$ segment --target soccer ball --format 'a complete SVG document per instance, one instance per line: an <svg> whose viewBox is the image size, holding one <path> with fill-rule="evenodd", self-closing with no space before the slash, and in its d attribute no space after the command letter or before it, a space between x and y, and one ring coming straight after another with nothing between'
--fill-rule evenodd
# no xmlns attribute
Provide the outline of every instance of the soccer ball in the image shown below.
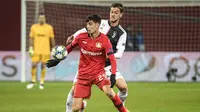
<svg viewBox="0 0 200 112"><path fill-rule="evenodd" d="M65 46L61 45L58 45L56 46L52 49L51 54L53 58L58 60L62 60L66 58L68 54L68 51L67 51Z"/></svg>

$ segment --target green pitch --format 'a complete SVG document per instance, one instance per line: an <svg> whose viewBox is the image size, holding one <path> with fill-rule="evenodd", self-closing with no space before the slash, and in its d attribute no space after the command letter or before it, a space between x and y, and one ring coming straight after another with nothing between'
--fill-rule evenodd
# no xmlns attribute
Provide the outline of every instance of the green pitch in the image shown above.
<svg viewBox="0 0 200 112"><path fill-rule="evenodd" d="M129 89L129 96L126 105L130 112L200 112L200 83L128 83ZM0 112L65 112L65 103L67 95L72 83L60 82L46 82L44 91L39 89L37 84L33 89L29 90L26 89L26 83L14 82L0 82ZM117 112L110 100L95 86L93 86L92 96L90 100L88 100L88 104L86 112Z"/></svg>

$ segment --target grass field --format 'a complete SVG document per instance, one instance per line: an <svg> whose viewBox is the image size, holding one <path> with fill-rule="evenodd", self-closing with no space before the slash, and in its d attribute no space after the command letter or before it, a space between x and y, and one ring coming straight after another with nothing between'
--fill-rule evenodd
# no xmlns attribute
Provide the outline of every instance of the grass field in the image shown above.
<svg viewBox="0 0 200 112"><path fill-rule="evenodd" d="M131 112L200 112L200 83L128 83L129 89L129 94L126 105ZM27 83L11 82L0 82L0 112L65 112L65 103L67 94L71 87L72 83L60 82L46 82L44 91L39 89L37 84L34 89L28 90L25 88ZM88 100L88 104L86 112L117 112L113 105L105 95L95 86L93 86L92 96L90 100Z"/></svg>

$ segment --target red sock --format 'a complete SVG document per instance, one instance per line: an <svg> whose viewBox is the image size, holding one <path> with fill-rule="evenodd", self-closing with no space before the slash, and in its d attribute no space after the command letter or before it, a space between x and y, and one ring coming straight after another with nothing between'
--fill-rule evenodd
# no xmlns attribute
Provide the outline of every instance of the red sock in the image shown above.
<svg viewBox="0 0 200 112"><path fill-rule="evenodd" d="M118 95L114 95L116 96L112 99L111 99L113 103L118 110L120 112L126 112L126 109L123 105Z"/></svg>

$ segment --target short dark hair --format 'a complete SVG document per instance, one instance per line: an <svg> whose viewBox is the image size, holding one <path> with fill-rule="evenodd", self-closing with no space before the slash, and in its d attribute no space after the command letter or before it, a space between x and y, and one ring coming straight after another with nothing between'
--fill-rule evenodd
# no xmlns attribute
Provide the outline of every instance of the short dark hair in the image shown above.
<svg viewBox="0 0 200 112"><path fill-rule="evenodd" d="M86 22L89 22L91 20L95 22L95 23L99 23L100 25L101 21L101 17L99 15L95 14L93 15L89 15L86 20Z"/></svg>
<svg viewBox="0 0 200 112"><path fill-rule="evenodd" d="M115 8L119 8L121 13L123 13L124 9L123 5L120 3L113 3L110 8L114 7Z"/></svg>

